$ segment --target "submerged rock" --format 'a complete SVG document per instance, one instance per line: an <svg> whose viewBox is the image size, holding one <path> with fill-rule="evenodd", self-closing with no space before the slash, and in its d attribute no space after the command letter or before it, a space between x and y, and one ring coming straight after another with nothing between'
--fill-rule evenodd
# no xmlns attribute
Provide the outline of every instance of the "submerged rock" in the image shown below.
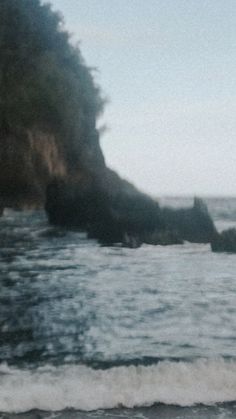
<svg viewBox="0 0 236 419"><path fill-rule="evenodd" d="M146 244L155 245L160 245L164 246L171 245L179 245L184 243L183 239L175 232L177 231L172 231L167 229L162 231L154 230L155 231L149 233L145 238L144 236L144 241Z"/></svg>
<svg viewBox="0 0 236 419"><path fill-rule="evenodd" d="M232 228L224 231L220 234L217 234L211 242L211 247L213 252L223 252L236 253L236 229Z"/></svg>

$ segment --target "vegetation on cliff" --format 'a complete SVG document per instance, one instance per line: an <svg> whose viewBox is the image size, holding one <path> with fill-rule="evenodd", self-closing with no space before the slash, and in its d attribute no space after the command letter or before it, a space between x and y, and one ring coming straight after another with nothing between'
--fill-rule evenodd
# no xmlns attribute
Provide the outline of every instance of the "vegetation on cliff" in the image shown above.
<svg viewBox="0 0 236 419"><path fill-rule="evenodd" d="M7 135L13 131L36 128L49 132L53 132L61 142L70 166L77 164L81 149L85 146L97 141L96 119L103 109L103 103L98 86L94 82L91 71L85 64L78 47L72 46L69 40L69 35L63 28L63 21L60 15L52 11L49 5L41 4L40 0L1 0L0 5L0 125L1 133Z"/></svg>

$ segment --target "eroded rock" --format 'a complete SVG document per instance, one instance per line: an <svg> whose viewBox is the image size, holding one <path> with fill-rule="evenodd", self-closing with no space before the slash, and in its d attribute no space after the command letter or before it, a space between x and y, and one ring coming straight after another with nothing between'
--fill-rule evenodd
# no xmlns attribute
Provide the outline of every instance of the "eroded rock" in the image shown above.
<svg viewBox="0 0 236 419"><path fill-rule="evenodd" d="M220 234L217 234L211 242L211 247L213 252L223 252L236 253L236 229L232 228L224 231Z"/></svg>
<svg viewBox="0 0 236 419"><path fill-rule="evenodd" d="M92 179L75 183L70 183L56 179L49 185L47 193L46 208L50 222L55 225L81 229L88 232L88 237L97 239L102 245L112 245L118 243L131 248L139 247L143 243L158 245L182 244L185 240L198 243L210 243L217 234L214 224L208 212L206 205L199 199L195 199L193 207L184 209L160 208L157 202L116 176L112 180L112 188L107 187L111 184ZM108 170L105 176L111 175Z"/></svg>

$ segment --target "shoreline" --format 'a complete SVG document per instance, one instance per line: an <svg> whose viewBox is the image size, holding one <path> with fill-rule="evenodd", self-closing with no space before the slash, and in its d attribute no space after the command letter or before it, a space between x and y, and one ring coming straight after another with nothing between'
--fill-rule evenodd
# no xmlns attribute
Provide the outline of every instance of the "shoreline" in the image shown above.
<svg viewBox="0 0 236 419"><path fill-rule="evenodd" d="M50 412L35 410L23 413L0 413L0 418L3 419L89 419L93 418L100 419L127 419L125 418L134 419L203 419L211 419L222 418L226 419L235 417L236 411L236 402L229 403L225 403L211 406L200 405L188 407L183 407L171 405L157 404L150 407L140 407L131 409L121 408L102 410L96 410L87 412L68 409L56 412Z"/></svg>

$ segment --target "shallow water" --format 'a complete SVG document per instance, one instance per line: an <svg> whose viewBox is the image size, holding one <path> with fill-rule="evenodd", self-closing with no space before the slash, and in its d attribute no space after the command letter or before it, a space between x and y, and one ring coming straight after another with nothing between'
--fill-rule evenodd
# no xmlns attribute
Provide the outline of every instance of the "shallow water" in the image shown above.
<svg viewBox="0 0 236 419"><path fill-rule="evenodd" d="M7 211L0 221L0 281L1 285L0 302L0 410L3 418L8 418L11 412L34 412L20 417L58 417L73 418L102 417L171 418L236 417L236 407L232 402L236 401L236 255L211 253L209 245L186 244L182 246L157 247L143 246L139 249L129 249L118 247L100 247L94 240L87 240L86 235L80 232L68 232L48 226L46 218L42 212L22 213ZM236 225L236 199L212 199L207 202L219 230ZM189 200L171 199L161 201L176 206L187 205ZM131 408L115 410L119 406Z"/></svg>

